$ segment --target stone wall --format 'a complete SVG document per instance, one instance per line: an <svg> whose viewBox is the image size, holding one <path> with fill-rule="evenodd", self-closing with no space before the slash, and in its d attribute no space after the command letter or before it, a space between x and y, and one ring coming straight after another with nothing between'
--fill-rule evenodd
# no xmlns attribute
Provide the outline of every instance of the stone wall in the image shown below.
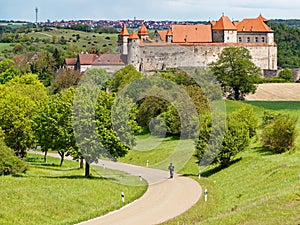
<svg viewBox="0 0 300 225"><path fill-rule="evenodd" d="M217 60L219 56L223 49L228 47L223 45L191 45L155 45L151 44L151 45L140 46L139 53L140 57L133 64L139 71L142 67L142 71L152 70L156 70L168 68L191 67L206 67L209 63ZM276 46L261 46L257 47L251 46L247 46L253 59L252 61L263 70L264 69L277 70L277 50Z"/></svg>

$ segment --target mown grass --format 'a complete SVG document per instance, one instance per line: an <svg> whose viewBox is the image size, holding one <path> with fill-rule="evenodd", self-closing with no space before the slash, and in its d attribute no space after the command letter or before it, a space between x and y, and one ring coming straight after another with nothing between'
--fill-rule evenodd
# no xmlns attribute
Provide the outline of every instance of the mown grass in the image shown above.
<svg viewBox="0 0 300 225"><path fill-rule="evenodd" d="M236 158L235 162L229 167L225 169L221 169L214 165L209 166L202 171L202 176L198 180L198 168L193 157L179 172L194 179L199 182L203 189L207 187L209 194L208 202L204 202L203 195L198 203L182 215L164 223L169 225L188 224L209 224L213 225L218 224L222 225L239 224L273 224L289 224L299 224L300 217L300 140L298 136L296 143L296 151L292 153L274 154L263 150L258 138L253 139L251 147L246 151L239 154ZM300 102L246 102L226 101L226 105L227 113L230 113L246 104L254 106L255 114L260 121L265 110L277 110L297 116L300 112ZM122 160L137 164L144 164L147 157L153 160L162 160L162 157L174 147L179 140L173 139L174 140L167 139L156 149L151 150L149 156L146 151L133 151ZM300 121L298 120L297 127L300 128Z"/></svg>
<svg viewBox="0 0 300 225"><path fill-rule="evenodd" d="M29 169L24 175L14 176L0 176L0 197L1 201L0 208L0 224L40 224L72 224L102 215L121 207L125 204L121 200L121 192L125 192L125 203L128 203L141 196L146 191L146 184L138 186L133 186L123 185L112 178L108 179L100 176L101 172L96 166L92 171L93 179L87 179L83 177L84 171L80 169L78 163L70 161L65 161L63 166L59 167L59 159L49 157L46 165L42 160L42 156L36 155L29 155Z"/></svg>

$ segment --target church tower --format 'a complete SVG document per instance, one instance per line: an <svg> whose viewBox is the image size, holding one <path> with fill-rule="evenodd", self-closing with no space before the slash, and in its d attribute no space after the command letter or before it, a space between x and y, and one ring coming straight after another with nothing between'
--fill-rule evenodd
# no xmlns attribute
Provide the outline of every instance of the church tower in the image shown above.
<svg viewBox="0 0 300 225"><path fill-rule="evenodd" d="M128 53L128 43L129 33L127 29L126 24L124 23L121 31L118 36L118 52L122 54L127 55Z"/></svg>

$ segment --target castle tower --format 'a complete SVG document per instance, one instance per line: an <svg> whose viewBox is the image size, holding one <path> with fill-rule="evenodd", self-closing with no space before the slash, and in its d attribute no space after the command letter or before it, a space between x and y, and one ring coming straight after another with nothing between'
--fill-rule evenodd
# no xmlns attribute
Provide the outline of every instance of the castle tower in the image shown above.
<svg viewBox="0 0 300 225"><path fill-rule="evenodd" d="M138 36L139 36L141 40L147 40L145 39L149 38L149 32L145 25L143 23L138 31Z"/></svg>
<svg viewBox="0 0 300 225"><path fill-rule="evenodd" d="M237 28L227 16L222 16L216 23L212 28L212 34L213 42L230 43L237 43Z"/></svg>
<svg viewBox="0 0 300 225"><path fill-rule="evenodd" d="M173 33L171 29L169 28L166 34L166 41L167 43L171 43L173 40Z"/></svg>
<svg viewBox="0 0 300 225"><path fill-rule="evenodd" d="M132 32L132 33L128 38L128 53L127 60L128 64L132 64L138 71L140 68L140 40L138 35L134 32Z"/></svg>
<svg viewBox="0 0 300 225"><path fill-rule="evenodd" d="M127 29L126 24L124 23L121 31L118 36L118 52L122 54L127 55L128 53L128 43L129 33Z"/></svg>

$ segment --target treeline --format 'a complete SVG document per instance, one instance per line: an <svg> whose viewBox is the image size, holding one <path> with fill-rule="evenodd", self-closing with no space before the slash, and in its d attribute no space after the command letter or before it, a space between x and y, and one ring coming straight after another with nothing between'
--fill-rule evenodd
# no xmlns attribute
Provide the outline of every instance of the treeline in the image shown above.
<svg viewBox="0 0 300 225"><path fill-rule="evenodd" d="M270 27L274 30L275 43L276 41L278 48L278 66L284 68L299 68L300 66L300 28L296 27L289 26L284 23L280 23L275 21L270 21L269 23Z"/></svg>

